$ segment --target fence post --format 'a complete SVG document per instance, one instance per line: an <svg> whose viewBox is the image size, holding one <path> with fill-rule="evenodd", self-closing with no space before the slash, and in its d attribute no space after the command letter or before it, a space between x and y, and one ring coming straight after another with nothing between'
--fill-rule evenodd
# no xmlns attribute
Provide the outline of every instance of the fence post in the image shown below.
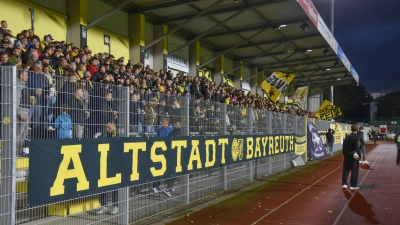
<svg viewBox="0 0 400 225"><path fill-rule="evenodd" d="M2 188L0 188L0 194L1 198L0 202L2 206L0 208L0 224L15 224L16 192L16 160L17 148L16 150L17 120L17 102L17 74L16 67L0 67L2 79L1 80L1 117L2 121L1 128L1 140L2 144L1 149L1 174L0 179Z"/></svg>
<svg viewBox="0 0 400 225"><path fill-rule="evenodd" d="M282 123L283 127L283 134L287 134L287 114L286 113L282 113L282 118L283 116L282 121L283 119L283 125Z"/></svg>
<svg viewBox="0 0 400 225"><path fill-rule="evenodd" d="M252 117L253 113L252 110L254 110L250 107L249 106L246 110L246 120L248 128L248 130L247 134L252 134L253 132L253 119L252 121L253 115ZM247 176L249 181L252 181L253 179L253 165L254 160L253 160L246 163L247 171ZM245 152L242 154L246 155L247 153ZM247 143L243 143L244 146Z"/></svg>
<svg viewBox="0 0 400 225"><path fill-rule="evenodd" d="M222 130L221 135L226 135L227 131L227 123L226 119L227 115L227 105L225 104L221 104L221 117L224 117L219 120L223 123L221 123ZM220 186L221 190L227 190L227 166L224 166L220 168Z"/></svg>
<svg viewBox="0 0 400 225"><path fill-rule="evenodd" d="M304 118L302 121L304 125L304 132L306 139L306 150L305 154L303 154L304 159L303 157L303 159L306 163L308 159L309 150L308 145L308 119L309 118L305 117Z"/></svg>
<svg viewBox="0 0 400 225"><path fill-rule="evenodd" d="M118 91L118 96L120 96L119 113L119 124L120 128L118 130L120 137L129 137L129 113L130 95L128 87L121 87ZM118 220L118 224L125 225L129 225L129 187L125 187L118 190L119 214Z"/></svg>
<svg viewBox="0 0 400 225"><path fill-rule="evenodd" d="M186 122L182 124L182 136L189 136L189 124L190 126L189 119L190 121L189 112L189 98L187 97L182 97L181 102L181 106L182 110L181 112L182 118L186 118ZM190 187L190 178L188 173L181 178L182 187L182 195L181 202L185 204L189 203L190 201Z"/></svg>

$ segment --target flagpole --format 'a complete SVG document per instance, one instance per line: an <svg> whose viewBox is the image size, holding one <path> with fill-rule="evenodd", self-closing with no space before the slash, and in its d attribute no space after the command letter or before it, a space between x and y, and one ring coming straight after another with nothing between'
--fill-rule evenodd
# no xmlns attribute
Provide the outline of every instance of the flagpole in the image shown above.
<svg viewBox="0 0 400 225"><path fill-rule="evenodd" d="M334 34L334 0L331 0L331 28L330 26L332 35ZM332 104L334 104L334 87L332 84L330 91L330 99Z"/></svg>

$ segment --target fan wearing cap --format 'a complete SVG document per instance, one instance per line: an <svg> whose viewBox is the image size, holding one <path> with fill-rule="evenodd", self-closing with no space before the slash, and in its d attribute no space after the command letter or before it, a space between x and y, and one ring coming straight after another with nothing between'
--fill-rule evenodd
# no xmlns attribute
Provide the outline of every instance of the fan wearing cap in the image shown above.
<svg viewBox="0 0 400 225"><path fill-rule="evenodd" d="M11 42L5 39L4 39L2 40L1 41L0 52L7 52L8 54L12 54L12 48L10 47L11 43Z"/></svg>
<svg viewBox="0 0 400 225"><path fill-rule="evenodd" d="M12 39L12 35L6 31L3 33L3 40L6 40L12 42L11 37Z"/></svg>
<svg viewBox="0 0 400 225"><path fill-rule="evenodd" d="M90 81L91 75L89 71L85 71L84 74L83 78L79 81L82 81L87 82L89 85L90 86L86 88L91 91L91 89L92 91L94 87L92 82Z"/></svg>
<svg viewBox="0 0 400 225"><path fill-rule="evenodd" d="M43 40L40 44L40 48L43 52L45 49L45 47L52 43L53 39L54 40L51 34L46 34L48 35L44 35Z"/></svg>

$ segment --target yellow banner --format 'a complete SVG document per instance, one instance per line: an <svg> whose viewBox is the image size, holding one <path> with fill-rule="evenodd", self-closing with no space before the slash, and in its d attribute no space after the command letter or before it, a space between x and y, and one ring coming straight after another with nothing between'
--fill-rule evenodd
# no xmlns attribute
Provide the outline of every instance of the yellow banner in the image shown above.
<svg viewBox="0 0 400 225"><path fill-rule="evenodd" d="M326 100L322 103L322 104L318 110L315 114L315 118L316 117L323 120L331 120L331 119L339 116L342 115L340 108L335 106L330 102Z"/></svg>
<svg viewBox="0 0 400 225"><path fill-rule="evenodd" d="M289 84L293 79L295 75L296 74L287 74L280 72L273 72L268 78L261 83L261 87L264 92L265 92L267 96L271 101L276 102L279 98L283 90L284 91L289 85Z"/></svg>
<svg viewBox="0 0 400 225"><path fill-rule="evenodd" d="M309 87L307 86L303 87L298 87L294 95L293 96L293 101L296 102L303 104L305 104L308 94Z"/></svg>
<svg viewBox="0 0 400 225"><path fill-rule="evenodd" d="M307 149L307 137L305 136L296 136L295 139L295 154L298 155L302 155L302 154L306 153Z"/></svg>

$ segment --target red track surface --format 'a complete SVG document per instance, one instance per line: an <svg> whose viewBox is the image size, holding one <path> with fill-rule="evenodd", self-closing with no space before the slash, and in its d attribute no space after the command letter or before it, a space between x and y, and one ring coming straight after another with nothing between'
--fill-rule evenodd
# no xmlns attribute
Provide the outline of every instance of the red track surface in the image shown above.
<svg viewBox="0 0 400 225"><path fill-rule="evenodd" d="M341 225L354 224L360 225L373 224L400 225L400 166L395 166L395 158L397 153L394 143L381 141L376 145L367 145L367 158L370 164L360 166L359 181L360 191L341 190L342 163L343 157L340 152L319 162L305 167L288 175L278 178L272 182L267 182L255 188L219 203L190 214L167 224L172 225L199 224L204 225L233 225L268 224L318 225L333 224Z"/></svg>

